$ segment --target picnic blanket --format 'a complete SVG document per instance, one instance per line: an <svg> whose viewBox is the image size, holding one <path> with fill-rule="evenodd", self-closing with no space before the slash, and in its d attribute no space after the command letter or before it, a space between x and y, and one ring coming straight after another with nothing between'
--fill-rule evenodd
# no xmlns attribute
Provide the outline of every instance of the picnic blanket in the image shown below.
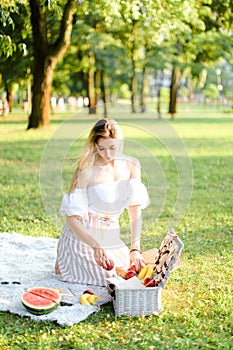
<svg viewBox="0 0 233 350"><path fill-rule="evenodd" d="M27 316L36 321L43 321L47 320L54 321L61 325L72 325L84 320L93 313L100 311L101 305L110 302L111 298L106 287L102 287L73 283L62 282L54 272L54 265L56 257L57 239L46 237L38 237L26 236L16 233L10 234L5 232L0 234L0 311L10 312L22 316ZM21 295L27 289L35 286L40 287L61 288L63 293L61 306L49 314L45 315L37 316L30 313L25 309L21 302ZM79 304L79 299L81 295L87 289L92 289L100 298L96 307L92 305L88 306Z"/></svg>

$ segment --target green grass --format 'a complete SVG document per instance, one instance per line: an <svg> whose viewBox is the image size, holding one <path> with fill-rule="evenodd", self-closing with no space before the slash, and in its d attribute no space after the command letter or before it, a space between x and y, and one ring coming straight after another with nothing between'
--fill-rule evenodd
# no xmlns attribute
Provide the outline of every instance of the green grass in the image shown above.
<svg viewBox="0 0 233 350"><path fill-rule="evenodd" d="M184 216L174 227L185 245L182 255L184 266L180 269L173 272L163 292L162 300L164 309L159 316L139 317L115 317L111 303L102 307L101 312L91 315L87 320L71 327L63 327L51 322L34 322L25 317L21 317L8 313L0 312L0 348L4 350L65 349L154 349L233 349L232 328L232 235L233 153L233 118L231 114L220 113L218 109L209 113L198 108L198 113L190 113L190 107L181 108L181 114L169 123L184 142L191 160L194 181L191 200ZM27 124L25 115L17 113L0 119L0 218L0 232L18 232L26 235L59 237L60 226L46 210L42 201L39 175L42 156L48 140L53 139L62 124L71 114L53 115L49 129L25 131ZM166 193L163 211L153 220L150 209L148 221L152 226L142 234L142 248L146 249L159 245L174 215L172 213L179 185L179 174L169 151L147 131L153 127L159 127L159 121L150 113L143 115L131 115L126 106L116 107L111 112L111 116L122 122L129 141L126 145L127 151L139 157L145 170L145 181L149 178L148 169L153 159L161 166L165 180ZM71 145L68 153L69 159L65 160L62 166L62 192L66 189L72 175L74 159L80 146L79 142ZM77 132L92 125L94 119L85 113L80 113L72 123ZM127 218L123 215L122 221L123 231L127 229ZM59 195L54 202L59 206ZM145 126L144 134L140 128L142 124Z"/></svg>

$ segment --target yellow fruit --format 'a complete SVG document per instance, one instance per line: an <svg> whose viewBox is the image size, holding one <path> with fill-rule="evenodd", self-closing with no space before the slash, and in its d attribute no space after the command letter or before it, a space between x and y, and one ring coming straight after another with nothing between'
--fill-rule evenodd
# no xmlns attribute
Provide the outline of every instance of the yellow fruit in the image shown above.
<svg viewBox="0 0 233 350"><path fill-rule="evenodd" d="M99 296L93 295L89 295L89 297L87 298L90 304L95 305L96 305L96 301L99 300Z"/></svg>
<svg viewBox="0 0 233 350"><path fill-rule="evenodd" d="M154 271L153 270L153 266L148 265L148 268L146 273L144 277L145 278L152 278L153 276Z"/></svg>
<svg viewBox="0 0 233 350"><path fill-rule="evenodd" d="M83 293L80 298L80 303L84 305L96 305L96 301L99 300L99 296L94 295L87 293Z"/></svg>
<svg viewBox="0 0 233 350"><path fill-rule="evenodd" d="M81 295L80 299L80 303L84 305L90 305L90 303L88 299L89 295L90 294L85 293Z"/></svg>
<svg viewBox="0 0 233 350"><path fill-rule="evenodd" d="M149 265L145 265L140 271L137 276L139 280L143 279L145 276L147 272Z"/></svg>

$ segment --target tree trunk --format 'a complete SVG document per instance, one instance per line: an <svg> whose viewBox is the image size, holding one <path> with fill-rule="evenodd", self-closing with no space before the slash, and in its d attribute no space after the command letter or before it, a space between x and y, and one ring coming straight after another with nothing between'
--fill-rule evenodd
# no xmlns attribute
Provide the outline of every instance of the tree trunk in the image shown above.
<svg viewBox="0 0 233 350"><path fill-rule="evenodd" d="M93 52L89 52L90 63L90 67L88 73L88 89L89 107L89 114L96 114L95 94L95 86L94 71L94 67L95 61L94 54Z"/></svg>
<svg viewBox="0 0 233 350"><path fill-rule="evenodd" d="M110 96L109 92L108 83L108 79L106 71L103 71L102 73L103 85L103 89L104 105L104 117L106 118L108 113L107 112L107 107L109 104L110 100L109 96Z"/></svg>
<svg viewBox="0 0 233 350"><path fill-rule="evenodd" d="M12 90L12 86L8 86L7 84L6 89L6 96L8 104L10 114L12 112L13 104L13 99Z"/></svg>
<svg viewBox="0 0 233 350"><path fill-rule="evenodd" d="M157 109L158 117L160 120L161 116L161 85L160 83L158 87L157 102Z"/></svg>
<svg viewBox="0 0 233 350"><path fill-rule="evenodd" d="M82 97L87 97L88 95L88 75L87 73L82 71L81 73L82 87L83 87L82 92Z"/></svg>
<svg viewBox="0 0 233 350"><path fill-rule="evenodd" d="M169 110L169 114L171 114L171 117L174 118L175 113L176 115L177 99L177 94L179 86L180 75L180 71L178 67L173 67L172 74L170 89L170 93Z"/></svg>
<svg viewBox="0 0 233 350"><path fill-rule="evenodd" d="M191 104L193 101L193 86L192 81L190 75L188 78L188 90L189 92L188 99Z"/></svg>
<svg viewBox="0 0 233 350"><path fill-rule="evenodd" d="M135 45L133 45L131 53L132 63L132 78L131 82L132 88L131 99L132 109L132 113L136 113L136 105L137 87L137 83L136 66L136 59L137 61L136 54L136 50L134 46Z"/></svg>
<svg viewBox="0 0 233 350"><path fill-rule="evenodd" d="M96 90L95 95L95 105L98 106L98 103L101 97L101 92L100 83L101 77L101 73L99 69L97 69L95 76L95 92Z"/></svg>
<svg viewBox="0 0 233 350"><path fill-rule="evenodd" d="M163 71L160 71L158 77L159 81L158 85L157 102L157 108L158 118L160 119L162 115L161 112L161 93L162 83L164 76L164 75Z"/></svg>
<svg viewBox="0 0 233 350"><path fill-rule="evenodd" d="M145 92L146 88L147 80L146 71L146 67L143 67L142 76L142 80L141 97L141 113L144 113L146 110L146 90Z"/></svg>
<svg viewBox="0 0 233 350"><path fill-rule="evenodd" d="M37 78L34 81L33 87L32 106L32 110L29 119L28 129L33 128L37 128L41 126L48 126L50 122L49 120L50 112L50 99L52 84L53 67L56 65L56 59L53 60L54 64L52 64L52 60L50 61L51 63L46 63L47 59L44 60L39 57L34 63L34 74Z"/></svg>
<svg viewBox="0 0 233 350"><path fill-rule="evenodd" d="M31 21L33 36L33 49L34 59L33 78L32 101L32 108L27 129L40 127L49 125L50 109L50 97L52 85L52 80L53 72L58 61L66 51L70 43L70 37L72 29L73 10L77 0L67 0L66 4L65 4L62 18L60 22L60 27L58 31L59 35L55 41L52 37L53 43L49 44L48 38L50 37L45 12L39 0L29 0L31 15Z"/></svg>
<svg viewBox="0 0 233 350"><path fill-rule="evenodd" d="M137 78L136 74L135 67L133 67L133 71L132 84L132 93L131 97L132 109L132 113L136 113L136 103L137 87Z"/></svg>

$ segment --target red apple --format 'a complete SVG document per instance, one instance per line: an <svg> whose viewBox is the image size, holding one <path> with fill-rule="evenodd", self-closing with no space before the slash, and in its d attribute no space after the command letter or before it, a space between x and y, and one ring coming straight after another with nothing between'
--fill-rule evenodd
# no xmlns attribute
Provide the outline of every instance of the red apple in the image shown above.
<svg viewBox="0 0 233 350"><path fill-rule="evenodd" d="M114 264L113 260L109 259L106 261L106 265L105 269L108 270L108 271L113 269L114 265Z"/></svg>
<svg viewBox="0 0 233 350"><path fill-rule="evenodd" d="M153 278L151 281L147 286L148 287L155 287L157 284L155 280Z"/></svg>
<svg viewBox="0 0 233 350"><path fill-rule="evenodd" d="M131 267L128 268L128 271L135 271L137 274L138 272L135 265L133 264L129 266Z"/></svg>
<svg viewBox="0 0 233 350"><path fill-rule="evenodd" d="M143 283L146 287L149 282L150 284L151 278L147 277L146 277L143 282Z"/></svg>
<svg viewBox="0 0 233 350"><path fill-rule="evenodd" d="M85 294L87 294L94 295L94 292L90 290L86 290L82 293Z"/></svg>
<svg viewBox="0 0 233 350"><path fill-rule="evenodd" d="M144 284L146 287L155 287L157 284L158 283L154 280L156 279L152 279L148 277L146 279L145 277Z"/></svg>
<svg viewBox="0 0 233 350"><path fill-rule="evenodd" d="M133 270L128 270L126 274L125 279L127 280L135 276L137 276L137 273Z"/></svg>

